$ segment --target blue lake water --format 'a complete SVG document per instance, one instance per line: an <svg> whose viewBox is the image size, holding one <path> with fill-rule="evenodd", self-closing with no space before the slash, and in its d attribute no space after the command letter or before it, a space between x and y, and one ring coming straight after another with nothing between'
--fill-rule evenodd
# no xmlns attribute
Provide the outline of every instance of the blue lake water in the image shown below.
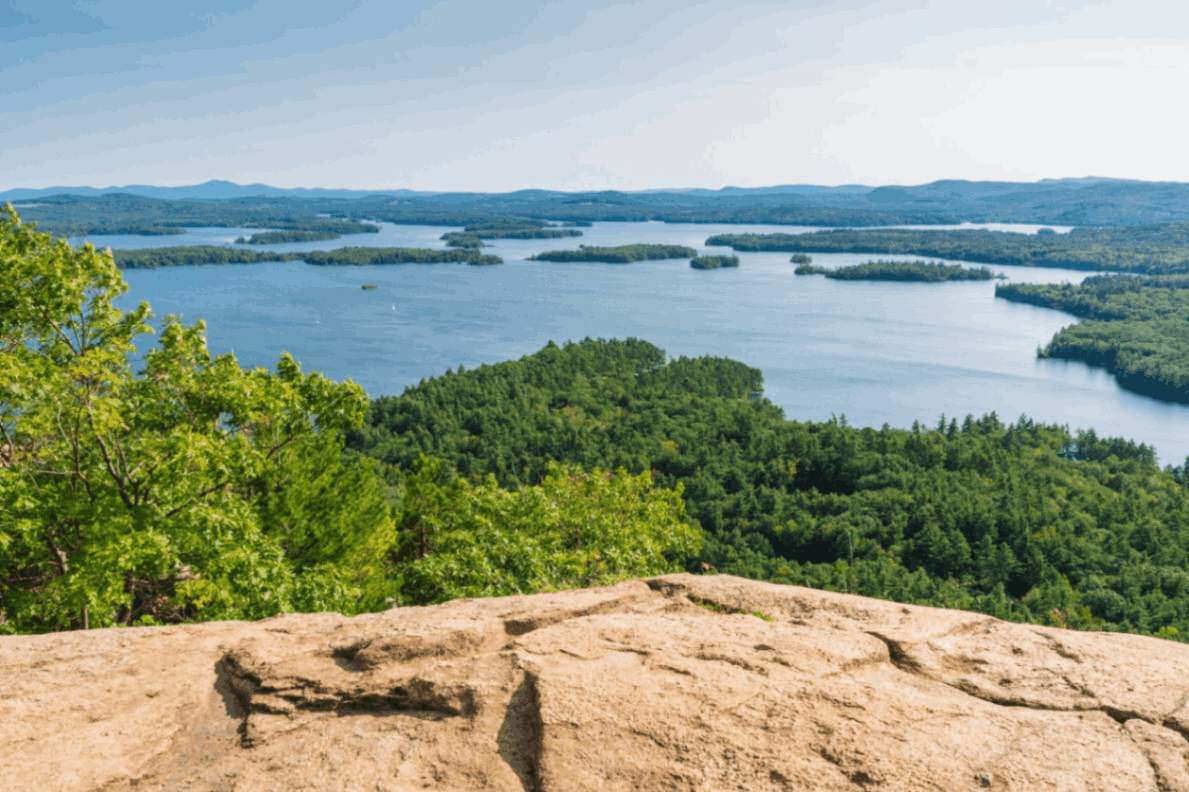
<svg viewBox="0 0 1189 792"><path fill-rule="evenodd" d="M557 240L499 240L483 251L504 257L503 266L417 265L366 267L315 267L299 262L125 271L131 301L148 300L156 313L206 319L212 352L234 351L242 364L270 367L287 350L306 368L361 383L371 395L400 394L405 386L453 368L518 358L554 341L635 336L653 342L673 356L721 355L763 369L766 395L794 420L822 420L843 413L852 425L908 427L917 419L933 426L941 413L958 418L995 411L1005 423L1026 414L1034 419L1123 436L1155 446L1163 463L1180 464L1189 454L1189 406L1164 402L1122 390L1107 372L1073 362L1036 360L1036 349L1075 318L1061 312L994 299L994 281L929 284L832 281L819 276L794 276L788 253L741 253L739 269L693 271L685 260L612 264L557 264L525 260L543 250L640 242L684 244L712 254L731 251L702 244L711 234L809 231L793 227L646 223L596 223L583 237ZM440 235L452 227L384 225L381 232L321 242L253 248L280 251L330 249L351 245L441 247ZM187 235L170 237L90 237L97 246L142 247L182 244L227 244L258 229L193 229ZM1089 273L1067 270L993 266L1016 282L1079 282ZM814 254L814 263L830 268L874 259L868 254ZM979 226L1033 232L1038 226Z"/></svg>

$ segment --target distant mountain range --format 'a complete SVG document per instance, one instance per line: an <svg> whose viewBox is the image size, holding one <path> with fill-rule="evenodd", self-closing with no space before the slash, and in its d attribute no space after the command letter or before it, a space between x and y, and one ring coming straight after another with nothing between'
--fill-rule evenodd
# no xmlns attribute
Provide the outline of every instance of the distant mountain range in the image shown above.
<svg viewBox="0 0 1189 792"><path fill-rule="evenodd" d="M82 199L90 204L104 196L141 196L149 199L249 206L302 206L324 212L343 212L354 217L370 216L395 222L435 221L440 224L509 215L556 220L660 220L668 222L720 222L841 226L978 222L1008 222L1079 226L1110 226L1189 221L1189 184L1086 177L1022 183L944 180L916 186L790 185L757 188L685 189L638 191L566 192L534 189L502 193L440 193L405 190L384 191L284 188L217 181L186 187L158 187L138 185L102 189L86 187L20 188L0 193L0 201L31 202L46 200L61 205Z"/></svg>
<svg viewBox="0 0 1189 792"><path fill-rule="evenodd" d="M240 185L229 181L211 180L202 184L176 187L166 187L146 185L132 185L102 188L82 187L14 188L0 193L0 201L26 200L61 194L68 194L91 197L114 193L123 193L170 200L186 199L215 200L250 197L294 197L356 199L381 192L385 195L401 196L430 195L435 193L400 190L389 190L383 191L310 188L278 188L262 184Z"/></svg>

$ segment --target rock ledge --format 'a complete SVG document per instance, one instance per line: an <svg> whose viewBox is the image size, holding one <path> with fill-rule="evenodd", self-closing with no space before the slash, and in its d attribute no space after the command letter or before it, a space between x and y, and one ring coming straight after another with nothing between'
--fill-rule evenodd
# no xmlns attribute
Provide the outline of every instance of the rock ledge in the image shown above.
<svg viewBox="0 0 1189 792"><path fill-rule="evenodd" d="M335 791L435 789L561 792L565 790L1018 790L1189 791L1189 646L1137 636L1078 632L1011 624L976 614L919 607L722 576L675 575L600 588L399 609L350 619L331 614L293 615L265 620L0 638L0 776L5 790Z"/></svg>

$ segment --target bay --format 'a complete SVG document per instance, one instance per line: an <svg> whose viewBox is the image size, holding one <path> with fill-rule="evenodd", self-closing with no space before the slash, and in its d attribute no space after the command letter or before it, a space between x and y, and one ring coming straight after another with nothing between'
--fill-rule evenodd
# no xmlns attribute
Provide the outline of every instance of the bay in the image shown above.
<svg viewBox="0 0 1189 792"><path fill-rule="evenodd" d="M308 370L360 383L371 395L398 394L422 378L530 354L548 343L592 337L647 339L674 356L721 355L763 369L766 395L794 420L823 420L843 414L852 425L907 427L917 420L934 426L942 414L959 418L995 411L1005 423L1022 416L1154 445L1162 463L1180 464L1189 454L1189 407L1124 391L1106 371L1074 362L1038 360L1035 353L1057 330L1078 320L1062 312L994 299L994 282L904 283L829 280L819 276L794 276L788 253L740 253L739 269L691 270L687 260L609 264L558 264L526 260L544 250L637 243L685 244L705 253L730 253L729 249L704 247L705 239L719 233L797 233L817 228L715 224L597 223L578 238L554 240L497 240L483 251L504 257L504 266L416 265L365 267L317 267L298 262L125 271L129 304L146 299L158 315L179 314L187 321L206 319L212 352L233 351L243 365L270 367L287 350ZM382 232L318 242L252 248L279 251L327 250L347 246L442 247L439 236L453 227L382 225ZM167 244L227 244L260 229L193 229L179 237L90 237L98 247L158 247ZM1089 272L992 265L1015 282L1080 282ZM814 264L832 268L877 258L867 254L814 254ZM975 226L1035 233L1037 226L986 226Z"/></svg>

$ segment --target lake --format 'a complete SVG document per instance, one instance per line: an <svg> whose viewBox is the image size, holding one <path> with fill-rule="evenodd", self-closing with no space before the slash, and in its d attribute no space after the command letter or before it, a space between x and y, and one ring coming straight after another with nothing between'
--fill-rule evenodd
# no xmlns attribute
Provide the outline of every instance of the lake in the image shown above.
<svg viewBox="0 0 1189 792"><path fill-rule="evenodd" d="M233 351L242 364L270 367L286 349L308 370L360 383L372 396L401 393L406 386L460 365L470 368L534 353L549 341L635 336L655 343L673 356L723 355L763 369L766 395L794 420L822 420L844 413L851 425L909 427L915 419L935 426L941 414L959 418L995 411L1005 423L1021 416L1146 442L1157 449L1161 463L1180 464L1189 454L1189 405L1167 403L1121 389L1107 372L1075 362L1038 360L1035 351L1075 318L1057 311L994 299L994 282L907 283L830 280L820 276L794 276L788 253L740 253L739 269L692 270L686 260L613 264L558 264L525 260L545 250L641 242L688 245L708 254L731 251L702 245L709 236L721 233L804 232L815 228L716 224L596 223L583 237L557 240L497 240L483 251L504 257L505 266L415 265L369 267L315 267L299 262L125 271L130 303L146 299L157 313L207 320L212 352ZM441 247L440 235L456 227L383 225L382 232L314 243L261 246L252 249L286 251L327 250L351 245ZM142 247L183 244L227 244L260 229L207 229L170 237L90 237L97 246ZM1080 282L1089 272L993 265L1015 282ZM834 268L878 258L867 254L813 254L815 264ZM976 227L1034 232L1038 226L988 224Z"/></svg>

